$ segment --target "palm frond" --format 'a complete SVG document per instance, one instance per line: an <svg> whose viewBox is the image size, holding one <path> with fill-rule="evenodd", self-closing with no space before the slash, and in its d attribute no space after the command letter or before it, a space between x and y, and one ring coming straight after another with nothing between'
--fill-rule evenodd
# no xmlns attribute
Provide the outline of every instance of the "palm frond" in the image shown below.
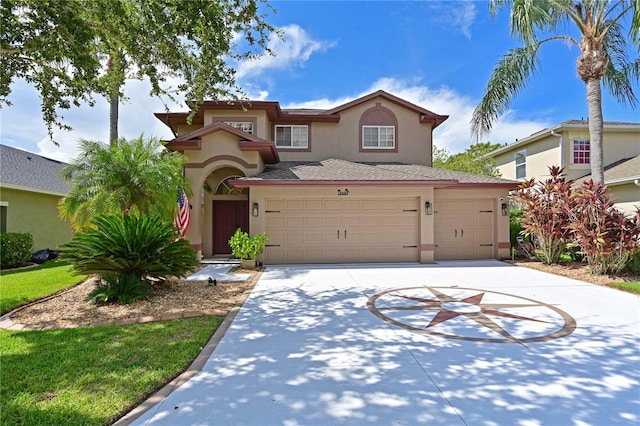
<svg viewBox="0 0 640 426"><path fill-rule="evenodd" d="M471 121L472 132L477 138L489 133L494 123L508 108L512 100L525 86L529 78L536 72L539 65L538 50L542 41L529 46L510 50L498 62L493 70L485 91L485 95L479 104L474 110Z"/></svg>

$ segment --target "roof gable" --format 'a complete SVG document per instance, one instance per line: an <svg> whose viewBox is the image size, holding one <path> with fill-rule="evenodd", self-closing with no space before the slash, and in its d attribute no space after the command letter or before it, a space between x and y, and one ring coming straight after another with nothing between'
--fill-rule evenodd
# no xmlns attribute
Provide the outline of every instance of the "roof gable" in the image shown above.
<svg viewBox="0 0 640 426"><path fill-rule="evenodd" d="M221 131L237 136L240 139L238 143L239 147L242 151L258 151L263 159L264 163L274 163L279 161L279 157L274 143L250 134L219 121L213 123L191 132L176 138L166 143L167 148L174 151L183 150L201 150L201 145L202 137L211 134Z"/></svg>
<svg viewBox="0 0 640 426"><path fill-rule="evenodd" d="M432 123L434 128L443 123L450 116L446 115L440 115L421 107L411 103L403 99L381 90L379 90L370 94L354 100L329 110L324 113L329 114L337 114L361 104L377 98L381 98L412 111L420 116L420 122L428 122Z"/></svg>

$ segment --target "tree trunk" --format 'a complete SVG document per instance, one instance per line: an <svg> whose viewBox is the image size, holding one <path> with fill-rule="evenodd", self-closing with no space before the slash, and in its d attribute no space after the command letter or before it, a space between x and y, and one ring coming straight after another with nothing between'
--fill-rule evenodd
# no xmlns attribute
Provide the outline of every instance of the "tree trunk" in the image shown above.
<svg viewBox="0 0 640 426"><path fill-rule="evenodd" d="M109 143L112 147L118 138L118 126L119 104L119 95L112 95L110 99L109 125Z"/></svg>
<svg viewBox="0 0 640 426"><path fill-rule="evenodd" d="M590 141L590 154L591 176L594 182L604 183L603 146L603 121L601 95L601 85L599 79L591 78L586 81L586 86L588 110Z"/></svg>

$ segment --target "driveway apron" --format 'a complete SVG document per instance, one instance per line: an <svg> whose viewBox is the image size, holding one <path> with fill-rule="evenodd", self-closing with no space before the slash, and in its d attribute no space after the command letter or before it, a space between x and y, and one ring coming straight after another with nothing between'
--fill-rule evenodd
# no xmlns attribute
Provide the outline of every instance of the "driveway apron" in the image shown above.
<svg viewBox="0 0 640 426"><path fill-rule="evenodd" d="M640 296L497 261L443 262L432 265L406 264L269 266L201 371L132 422L139 425L288 425L375 424L404 425L427 424L466 425L603 425L640 423Z"/></svg>

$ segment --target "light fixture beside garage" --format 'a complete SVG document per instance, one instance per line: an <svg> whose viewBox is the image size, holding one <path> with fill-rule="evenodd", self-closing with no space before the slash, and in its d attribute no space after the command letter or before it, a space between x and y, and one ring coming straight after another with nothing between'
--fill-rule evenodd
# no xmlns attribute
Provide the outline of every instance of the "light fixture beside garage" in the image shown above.
<svg viewBox="0 0 640 426"><path fill-rule="evenodd" d="M259 214L259 207L258 203L253 203L252 208L252 215L253 217L257 217Z"/></svg>
<svg viewBox="0 0 640 426"><path fill-rule="evenodd" d="M428 215L432 215L433 211L433 206L431 202L429 201L425 201L425 214Z"/></svg>
<svg viewBox="0 0 640 426"><path fill-rule="evenodd" d="M501 206L502 216L508 216L508 206L506 202L502 202Z"/></svg>

